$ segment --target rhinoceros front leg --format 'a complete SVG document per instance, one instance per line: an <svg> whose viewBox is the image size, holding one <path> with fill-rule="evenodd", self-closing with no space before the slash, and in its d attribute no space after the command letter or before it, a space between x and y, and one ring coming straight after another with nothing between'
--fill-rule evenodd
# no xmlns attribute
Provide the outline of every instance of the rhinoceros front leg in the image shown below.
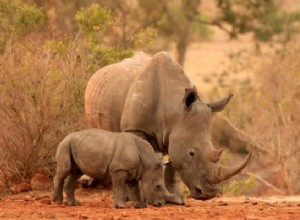
<svg viewBox="0 0 300 220"><path fill-rule="evenodd" d="M144 208L146 207L146 203L142 200L141 195L139 184L140 183L136 180L131 182L128 185L131 195L132 198L134 202L134 208Z"/></svg>
<svg viewBox="0 0 300 220"><path fill-rule="evenodd" d="M166 202L178 204L178 203L183 205L184 203L185 205L185 198L183 194L180 189L178 181L176 180L175 171L171 164L171 163L165 165L165 174L164 172L165 178L165 184L167 189L171 194L175 194L178 198L179 197L180 201L177 200L179 199L175 197L166 197ZM175 198L177 199L174 199Z"/></svg>
<svg viewBox="0 0 300 220"><path fill-rule="evenodd" d="M77 184L77 180L80 178L81 174L82 173L73 173L68 176L65 186L65 190L67 198L66 205L74 206L79 205L80 205L80 202L75 199L75 195L74 194Z"/></svg>
<svg viewBox="0 0 300 220"><path fill-rule="evenodd" d="M126 192L128 192L128 187L126 183L126 180L128 175L127 171L123 170L119 170L111 173L112 182L113 190L113 195L114 207L117 208L124 208L128 207L126 205L127 197Z"/></svg>

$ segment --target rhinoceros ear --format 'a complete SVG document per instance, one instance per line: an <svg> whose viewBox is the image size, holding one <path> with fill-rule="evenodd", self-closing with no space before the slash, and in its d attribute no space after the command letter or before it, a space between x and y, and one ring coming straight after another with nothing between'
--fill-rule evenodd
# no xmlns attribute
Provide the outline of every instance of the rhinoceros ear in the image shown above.
<svg viewBox="0 0 300 220"><path fill-rule="evenodd" d="M185 90L184 102L185 108L186 110L190 110L192 106L192 105L196 100L198 96L196 92L195 93L195 89L187 88Z"/></svg>
<svg viewBox="0 0 300 220"><path fill-rule="evenodd" d="M207 104L207 106L211 108L212 112L217 112L222 111L229 102L230 100L233 96L233 94L229 94L229 95L218 101Z"/></svg>

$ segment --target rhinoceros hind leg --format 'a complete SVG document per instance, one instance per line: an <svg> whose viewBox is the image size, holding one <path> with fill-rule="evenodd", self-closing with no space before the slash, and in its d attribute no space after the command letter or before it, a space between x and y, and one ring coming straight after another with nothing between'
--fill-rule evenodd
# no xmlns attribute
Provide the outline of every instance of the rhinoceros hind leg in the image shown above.
<svg viewBox="0 0 300 220"><path fill-rule="evenodd" d="M62 164L58 163L57 167L57 171L55 176L54 179L54 188L52 200L56 203L58 204L62 204L63 200L63 190L64 182L66 178L69 174L71 169L71 162L67 160L64 164Z"/></svg>
<svg viewBox="0 0 300 220"><path fill-rule="evenodd" d="M65 188L65 190L67 198L66 205L74 206L79 205L80 205L80 202L75 199L75 195L74 194L77 184L77 180L80 178L81 174L81 173L73 173L69 175L66 181Z"/></svg>
<svg viewBox="0 0 300 220"><path fill-rule="evenodd" d="M128 192L127 184L126 183L126 179L128 175L128 172L124 170L119 170L111 173L112 182L113 186L113 195L114 207L117 208L126 208L126 192Z"/></svg>
<svg viewBox="0 0 300 220"><path fill-rule="evenodd" d="M54 202L58 204L62 204L63 200L63 186L65 177L61 177L57 175L56 175L54 179L54 190L52 199L53 201Z"/></svg>

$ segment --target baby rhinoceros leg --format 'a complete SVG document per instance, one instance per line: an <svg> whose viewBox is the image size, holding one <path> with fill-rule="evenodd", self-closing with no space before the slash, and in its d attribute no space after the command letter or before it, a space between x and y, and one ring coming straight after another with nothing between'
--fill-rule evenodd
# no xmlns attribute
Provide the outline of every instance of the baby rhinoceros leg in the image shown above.
<svg viewBox="0 0 300 220"><path fill-rule="evenodd" d="M126 199L127 197L126 192L128 192L128 187L126 183L126 179L128 175L128 172L124 170L119 170L111 173L112 182L113 186L113 195L114 207L117 208L126 208Z"/></svg>
<svg viewBox="0 0 300 220"><path fill-rule="evenodd" d="M65 204L68 205L73 206L80 205L80 202L75 199L75 197L74 193L76 188L77 182L81 175L81 173L71 173L68 177L65 186L65 193L66 191L67 200Z"/></svg>
<svg viewBox="0 0 300 220"><path fill-rule="evenodd" d="M63 202L63 191L64 181L66 177L70 174L71 168L71 163L70 158L68 154L59 154L57 165L57 170L56 174L54 178L54 190L52 199L55 203L60 204L64 203Z"/></svg>
<svg viewBox="0 0 300 220"><path fill-rule="evenodd" d="M147 207L145 202L142 200L141 195L141 194L139 186L139 182L136 180L129 182L128 185L129 189L131 194L131 196L134 202L134 208L143 208Z"/></svg>
<svg viewBox="0 0 300 220"><path fill-rule="evenodd" d="M58 204L62 204L63 200L63 191L64 179L66 178L67 174L63 175L59 173L54 177L54 190L52 198L53 202L57 203Z"/></svg>

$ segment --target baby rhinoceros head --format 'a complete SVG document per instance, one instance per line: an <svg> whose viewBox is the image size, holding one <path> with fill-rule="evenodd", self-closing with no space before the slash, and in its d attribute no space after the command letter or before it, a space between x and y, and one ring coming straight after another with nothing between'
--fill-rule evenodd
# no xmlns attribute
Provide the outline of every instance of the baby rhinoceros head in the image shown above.
<svg viewBox="0 0 300 220"><path fill-rule="evenodd" d="M142 178L141 185L143 196L146 201L152 205L158 207L163 205L167 202L168 202L181 205L182 201L177 195L169 193L167 189L166 188L164 180L164 171L163 166L164 166L162 162L158 162L154 164L153 165L153 166L145 171Z"/></svg>

